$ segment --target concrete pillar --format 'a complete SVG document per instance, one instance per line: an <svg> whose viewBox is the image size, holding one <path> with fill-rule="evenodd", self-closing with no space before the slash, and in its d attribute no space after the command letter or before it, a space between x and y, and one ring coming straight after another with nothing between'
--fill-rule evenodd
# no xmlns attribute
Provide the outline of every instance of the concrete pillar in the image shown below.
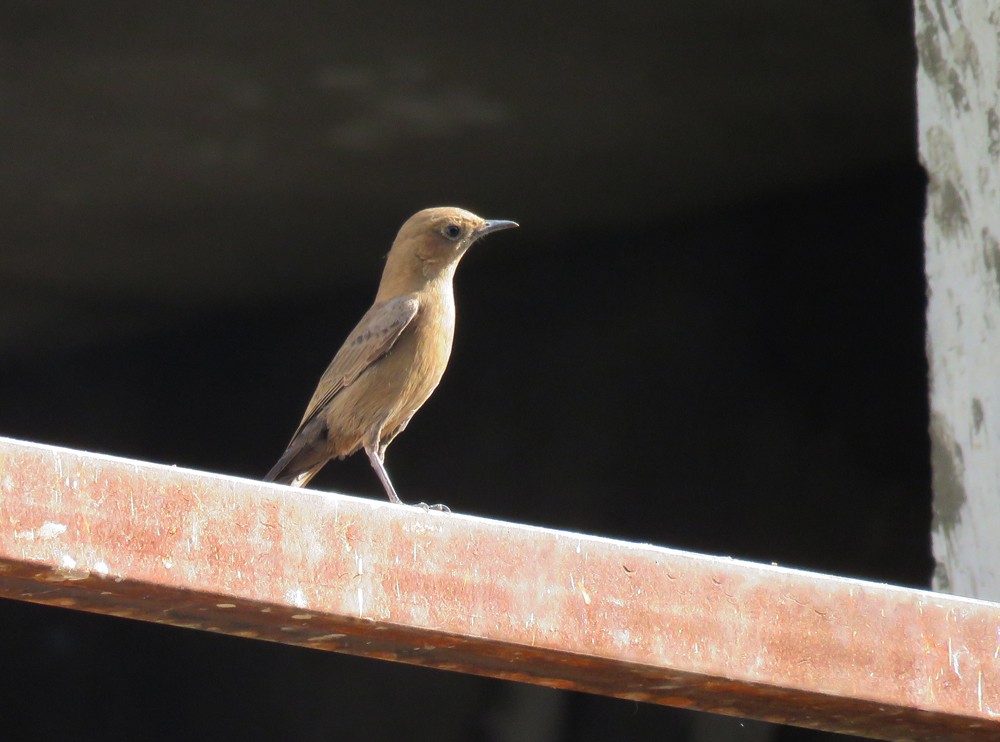
<svg viewBox="0 0 1000 742"><path fill-rule="evenodd" d="M925 253L928 288L928 342L934 507L933 548L937 564L935 589L962 595L1000 601L1000 3L996 0L916 0L915 7L918 59L917 84L920 154L929 176L927 211L925 221Z"/></svg>

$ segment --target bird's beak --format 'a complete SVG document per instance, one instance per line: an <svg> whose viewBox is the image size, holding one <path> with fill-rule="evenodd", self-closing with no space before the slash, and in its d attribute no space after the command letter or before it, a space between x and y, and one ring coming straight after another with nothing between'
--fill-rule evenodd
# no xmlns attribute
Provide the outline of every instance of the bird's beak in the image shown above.
<svg viewBox="0 0 1000 742"><path fill-rule="evenodd" d="M490 233L507 229L519 227L519 224L513 221L501 220L486 220L482 226L475 230L474 234L477 239Z"/></svg>

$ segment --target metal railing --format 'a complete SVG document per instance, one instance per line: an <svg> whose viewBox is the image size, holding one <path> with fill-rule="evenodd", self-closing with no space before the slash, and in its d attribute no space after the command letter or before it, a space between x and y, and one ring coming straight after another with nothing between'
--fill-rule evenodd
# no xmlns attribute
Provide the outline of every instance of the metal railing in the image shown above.
<svg viewBox="0 0 1000 742"><path fill-rule="evenodd" d="M888 739L1000 739L1000 605L927 592L583 535L286 487L0 438L0 596L130 618L638 700Z"/></svg>

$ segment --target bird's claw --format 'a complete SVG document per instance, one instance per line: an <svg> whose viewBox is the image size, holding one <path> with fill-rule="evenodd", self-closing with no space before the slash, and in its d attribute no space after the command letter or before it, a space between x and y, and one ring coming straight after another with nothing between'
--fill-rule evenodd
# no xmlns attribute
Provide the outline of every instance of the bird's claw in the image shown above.
<svg viewBox="0 0 1000 742"><path fill-rule="evenodd" d="M431 505L421 502L416 505L426 511L434 510L441 512L451 512L450 508L443 504L437 504Z"/></svg>

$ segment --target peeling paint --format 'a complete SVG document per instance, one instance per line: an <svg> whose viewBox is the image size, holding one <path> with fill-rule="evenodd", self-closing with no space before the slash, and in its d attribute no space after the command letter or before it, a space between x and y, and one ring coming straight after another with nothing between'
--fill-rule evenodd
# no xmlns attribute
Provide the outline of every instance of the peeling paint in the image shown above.
<svg viewBox="0 0 1000 742"><path fill-rule="evenodd" d="M930 435L933 488L935 495L932 531L946 539L950 539L957 525L961 523L962 513L967 500L963 482L963 456L947 423L943 417L935 413L931 417Z"/></svg>
<svg viewBox="0 0 1000 742"><path fill-rule="evenodd" d="M983 244L983 257L985 268L993 274L998 297L1000 297L1000 240L988 228L984 227L981 232Z"/></svg>
<svg viewBox="0 0 1000 742"><path fill-rule="evenodd" d="M307 608L307 600L304 592L301 587L295 587L293 588L289 588L285 593L285 600L290 604L298 608Z"/></svg>
<svg viewBox="0 0 1000 742"><path fill-rule="evenodd" d="M1000 157L1000 115L998 115L996 108L992 107L986 111L987 131L988 140L987 151L991 158L996 162Z"/></svg>
<svg viewBox="0 0 1000 742"><path fill-rule="evenodd" d="M921 0L915 5L918 16L922 22L918 24L917 41L918 60L921 67L929 77L939 84L947 81L948 66L944 59L939 38L939 30L934 13L929 9L927 0Z"/></svg>
<svg viewBox="0 0 1000 742"><path fill-rule="evenodd" d="M53 522L46 522L38 529L37 534L38 538L45 540L53 539L66 532L67 528L65 525Z"/></svg>
<svg viewBox="0 0 1000 742"><path fill-rule="evenodd" d="M306 640L311 643L329 642L344 639L347 635L340 633L330 633L310 637Z"/></svg>
<svg viewBox="0 0 1000 742"><path fill-rule="evenodd" d="M972 415L974 431L976 434L980 433L983 425L984 417L984 411L982 401L975 396L972 401Z"/></svg>
<svg viewBox="0 0 1000 742"><path fill-rule="evenodd" d="M943 127L933 126L926 133L926 165L929 177L928 194L930 210L943 235L949 236L969 227L969 221L963 196L965 188L954 145L950 135Z"/></svg>

